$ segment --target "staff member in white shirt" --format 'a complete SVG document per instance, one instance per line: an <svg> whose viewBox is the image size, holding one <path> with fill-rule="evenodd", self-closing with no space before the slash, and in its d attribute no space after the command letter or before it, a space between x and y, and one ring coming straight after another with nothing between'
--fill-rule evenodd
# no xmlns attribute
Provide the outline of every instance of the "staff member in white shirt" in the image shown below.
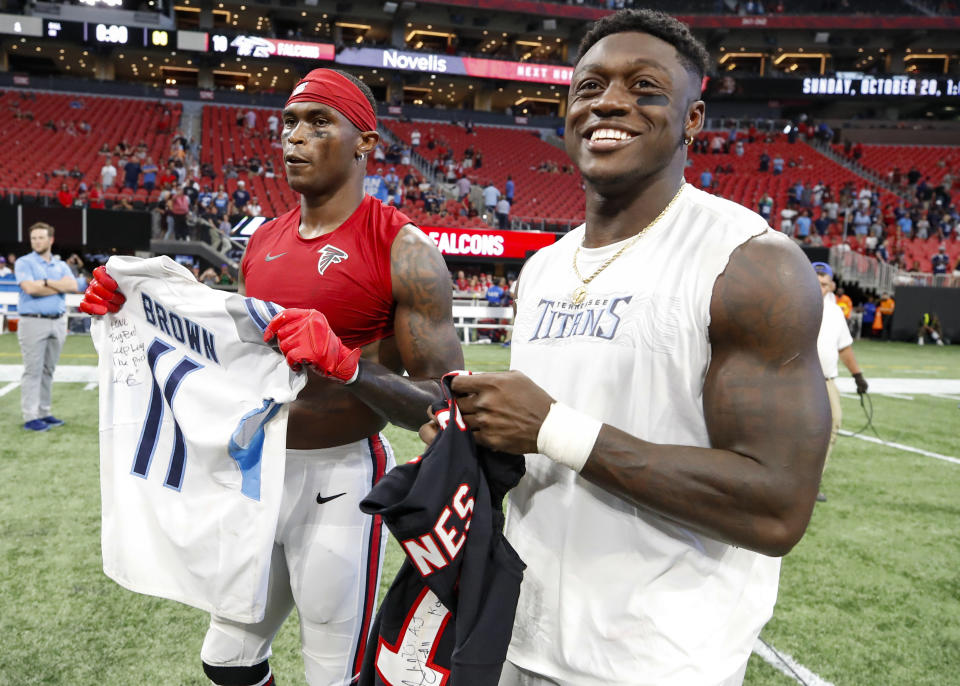
<svg viewBox="0 0 960 686"><path fill-rule="evenodd" d="M851 336L842 310L836 303L832 294L835 287L831 266L823 262L814 262L813 266L818 278L824 300L822 320L817 342L818 353L826 384L832 415L831 433L826 458L828 460L836 441L842 418L842 412L839 393L834 381L838 374L838 361L842 361L855 380L857 392L862 395L868 391L868 384L863 375L852 349L853 340ZM816 498L820 503L827 500L821 490Z"/></svg>

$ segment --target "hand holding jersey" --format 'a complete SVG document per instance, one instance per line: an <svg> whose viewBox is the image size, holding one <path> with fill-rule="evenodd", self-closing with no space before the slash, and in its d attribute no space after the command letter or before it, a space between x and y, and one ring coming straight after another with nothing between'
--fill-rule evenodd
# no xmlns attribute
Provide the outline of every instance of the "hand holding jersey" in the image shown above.
<svg viewBox="0 0 960 686"><path fill-rule="evenodd" d="M93 278L84 293L84 297L79 306L81 311L94 316L100 316L110 313L116 313L125 302L125 297L118 289L118 284L107 272L105 266L100 266L93 270Z"/></svg>
<svg viewBox="0 0 960 686"><path fill-rule="evenodd" d="M264 333L263 340L267 342L276 337L279 348L285 356L290 367L295 371L300 371L304 362L320 375L345 384L355 381L359 373L360 349L347 347L332 330L325 316L320 311L294 308L279 313L271 320Z"/></svg>

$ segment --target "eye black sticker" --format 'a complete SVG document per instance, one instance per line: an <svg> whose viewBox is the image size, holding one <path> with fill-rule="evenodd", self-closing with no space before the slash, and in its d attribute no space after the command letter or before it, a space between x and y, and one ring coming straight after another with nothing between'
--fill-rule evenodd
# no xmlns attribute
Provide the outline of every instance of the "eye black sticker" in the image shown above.
<svg viewBox="0 0 960 686"><path fill-rule="evenodd" d="M656 95L647 95L638 97L636 101L637 105L642 107L645 106L666 106L670 103L666 95L658 94Z"/></svg>

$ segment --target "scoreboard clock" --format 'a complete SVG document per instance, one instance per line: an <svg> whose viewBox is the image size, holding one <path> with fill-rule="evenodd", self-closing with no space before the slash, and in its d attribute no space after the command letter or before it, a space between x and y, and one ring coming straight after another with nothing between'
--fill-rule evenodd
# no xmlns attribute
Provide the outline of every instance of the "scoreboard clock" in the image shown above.
<svg viewBox="0 0 960 686"><path fill-rule="evenodd" d="M90 44L108 46L113 45L135 47L157 47L162 48L175 46L175 31L166 29L130 26L119 24L87 22L72 22L56 20L45 20L43 34L46 37Z"/></svg>

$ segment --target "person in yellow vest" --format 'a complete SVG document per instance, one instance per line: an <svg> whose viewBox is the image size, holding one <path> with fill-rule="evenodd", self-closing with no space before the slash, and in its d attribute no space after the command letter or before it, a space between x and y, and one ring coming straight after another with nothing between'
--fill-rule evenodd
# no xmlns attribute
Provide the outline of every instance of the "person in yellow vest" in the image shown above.
<svg viewBox="0 0 960 686"><path fill-rule="evenodd" d="M849 321L853 307L852 299L845 293L843 288L841 287L836 290L836 303L842 310L845 318Z"/></svg>
<svg viewBox="0 0 960 686"><path fill-rule="evenodd" d="M881 316L882 320L882 340L886 341L890 340L892 325L892 318L895 308L895 301L889 293L883 292L880 303L878 308L878 312Z"/></svg>

